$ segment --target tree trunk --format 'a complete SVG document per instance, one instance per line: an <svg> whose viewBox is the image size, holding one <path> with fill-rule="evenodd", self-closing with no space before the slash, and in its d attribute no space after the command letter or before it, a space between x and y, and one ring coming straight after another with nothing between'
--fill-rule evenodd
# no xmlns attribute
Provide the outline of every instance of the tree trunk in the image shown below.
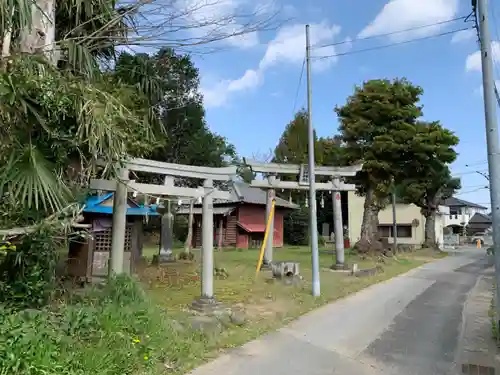
<svg viewBox="0 0 500 375"><path fill-rule="evenodd" d="M218 236L218 248L219 250L222 249L223 245L223 231L224 233L223 226L223 219L222 217L219 221Z"/></svg>
<svg viewBox="0 0 500 375"><path fill-rule="evenodd" d="M425 237L423 246L427 248L431 248L435 249L438 248L436 236L436 230L435 226L436 222L436 210L427 210L423 212L425 219Z"/></svg>
<svg viewBox="0 0 500 375"><path fill-rule="evenodd" d="M189 208L188 225L188 230L187 237L185 242L184 251L189 254L191 247L192 243L193 231L193 219L194 213L193 215L194 205L194 201L192 200L191 199Z"/></svg>
<svg viewBox="0 0 500 375"><path fill-rule="evenodd" d="M361 231L360 238L358 243L361 243L367 245L371 244L378 240L379 236L378 235L378 215L380 208L376 201L376 198L374 193L373 188L369 188L365 195L363 218L361 227Z"/></svg>
<svg viewBox="0 0 500 375"><path fill-rule="evenodd" d="M31 27L21 31L20 36L20 51L28 54L43 53L51 63L55 63L55 18L55 0L35 0L32 5L32 22Z"/></svg>
<svg viewBox="0 0 500 375"><path fill-rule="evenodd" d="M4 58L10 56L10 49L12 38L12 25L9 25L7 29L6 28L5 33L2 39L2 52L1 57ZM15 8L13 6L11 13L11 23L14 16L14 12Z"/></svg>

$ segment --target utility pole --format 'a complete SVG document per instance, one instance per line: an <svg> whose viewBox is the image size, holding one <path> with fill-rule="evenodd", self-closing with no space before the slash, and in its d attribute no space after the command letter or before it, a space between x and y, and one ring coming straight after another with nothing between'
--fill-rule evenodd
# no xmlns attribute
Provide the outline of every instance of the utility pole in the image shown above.
<svg viewBox="0 0 500 375"><path fill-rule="evenodd" d="M306 24L306 64L307 70L307 99L308 121L308 165L309 187L309 194L310 236L312 259L312 295L316 297L320 296L319 254L318 243L317 216L317 209L315 179L314 129L312 123L312 97L311 80L310 41L309 30L310 26Z"/></svg>
<svg viewBox="0 0 500 375"><path fill-rule="evenodd" d="M495 91L492 56L491 41L488 20L488 5L487 0L472 0L473 7L476 12L476 16L479 23L479 32L481 51L481 58L482 68L486 134L490 190L490 196L492 212L493 236L495 264L496 294L496 313L497 325L500 314L500 207L500 153L499 134L497 121Z"/></svg>
<svg viewBox="0 0 500 375"><path fill-rule="evenodd" d="M393 226L393 251L395 255L397 252L397 226L396 207L396 196L395 189L393 186L392 199L392 206Z"/></svg>

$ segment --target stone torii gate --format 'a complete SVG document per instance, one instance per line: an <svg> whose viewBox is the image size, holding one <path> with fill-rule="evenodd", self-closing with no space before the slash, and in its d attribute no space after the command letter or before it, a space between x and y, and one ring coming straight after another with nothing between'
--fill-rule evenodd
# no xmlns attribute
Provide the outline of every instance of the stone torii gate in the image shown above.
<svg viewBox="0 0 500 375"><path fill-rule="evenodd" d="M213 250L213 199L232 200L235 194L239 196L238 189L233 184L233 191L222 191L214 188L214 181L233 182L237 174L237 166L217 168L182 165L137 158L133 158L124 162L118 173L117 180L92 179L89 187L95 190L114 191L114 195L111 257L109 266L110 270L109 274L119 274L124 272L123 265L125 238L127 199L128 192L135 192L146 195L196 199L202 198L202 258L201 297L193 303L193 308L204 311L215 308L218 304L215 298L213 288L214 257ZM165 176L165 183L161 185L138 183L128 178L131 171L159 174ZM203 180L203 187L194 188L175 186L175 177L193 178Z"/></svg>
<svg viewBox="0 0 500 375"><path fill-rule="evenodd" d="M249 167L253 173L261 173L267 178L263 180L252 180L250 186L266 189L267 193L266 216L266 224L275 194L275 189L300 190L309 190L309 175L307 165L292 164L262 163L255 161L243 159L245 165ZM353 191L357 188L352 184L345 184L341 178L355 176L362 168L362 164L344 167L326 166L315 166L315 176L324 176L332 178L329 182L316 183L316 190L328 191L332 191L336 256L336 264L331 267L336 268L344 268L344 240L340 191ZM272 262L273 252L273 223L271 223L265 249L264 260L263 265L267 266ZM279 179L278 175L293 175L297 176L297 181L283 181Z"/></svg>

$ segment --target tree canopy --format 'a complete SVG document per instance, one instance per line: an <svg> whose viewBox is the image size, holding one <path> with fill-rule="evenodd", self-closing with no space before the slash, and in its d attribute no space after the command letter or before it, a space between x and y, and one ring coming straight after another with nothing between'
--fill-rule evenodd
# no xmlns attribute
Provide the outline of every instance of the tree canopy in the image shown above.
<svg viewBox="0 0 500 375"><path fill-rule="evenodd" d="M303 109L295 113L293 120L288 123L285 128L274 151L274 156L273 161L279 163L308 164L308 113ZM315 157L316 163L321 163L321 154L318 149L318 140L315 132L314 134L315 150Z"/></svg>
<svg viewBox="0 0 500 375"><path fill-rule="evenodd" d="M363 168L355 180L359 193L365 196L365 202L361 236L362 241L370 243L378 238L378 212L386 203L393 184L404 178L407 156L411 149L413 140L417 133L416 126L417 121L422 115L422 108L419 102L424 90L404 79L393 80L373 80L365 82L361 87L356 87L353 95L348 98L346 104L335 108L340 123L339 128L340 138L343 144L343 157L348 165L363 161Z"/></svg>
<svg viewBox="0 0 500 375"><path fill-rule="evenodd" d="M156 122L159 144L148 156L155 160L185 164L219 167L234 160L236 156L236 151L233 145L227 142L226 138L211 131L206 123L202 97L199 91L199 72L188 55L177 54L171 49L162 49L153 55L122 53L118 59L113 74L121 82L133 86L146 95L153 111L151 121Z"/></svg>
<svg viewBox="0 0 500 375"><path fill-rule="evenodd" d="M450 197L461 187L460 179L451 177L449 165L456 160L457 154L453 147L457 145L460 140L451 131L442 127L439 122L417 122L417 134L413 141L412 152L409 158L404 179L400 182L399 191L401 198L420 207L422 212L426 219L425 232L425 247L436 247L435 218L440 202Z"/></svg>
<svg viewBox="0 0 500 375"><path fill-rule="evenodd" d="M58 211L74 200L80 190L95 173L97 159L104 160L108 168L128 155L154 158L165 161L199 165L222 166L236 158L235 148L225 138L211 131L206 123L202 97L199 91L199 74L189 55L176 54L171 48L163 48L153 55L117 52L117 46L143 41L138 31L144 31L144 14L151 11L152 2L118 4L113 0L95 0L83 2L76 0L38 0L34 2L5 2L0 5L2 58L0 66L0 138L4 146L0 152L0 194L3 198L2 211L10 213L6 221L10 226ZM152 25L151 33L164 31L169 33L171 43L176 44L175 37L183 41L184 46L208 43L243 34L265 24L249 16L249 21L238 30L220 29L216 36L208 30L234 21L213 19L205 21L196 42L185 38L189 28L175 31L163 24ZM182 26L197 25L199 21L190 18L198 9L179 9L167 8L173 19L182 20Z"/></svg>

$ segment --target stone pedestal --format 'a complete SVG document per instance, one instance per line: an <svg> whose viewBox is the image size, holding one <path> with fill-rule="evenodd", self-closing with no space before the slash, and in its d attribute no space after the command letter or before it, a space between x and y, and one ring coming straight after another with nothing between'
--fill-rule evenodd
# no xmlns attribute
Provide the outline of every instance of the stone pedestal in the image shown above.
<svg viewBox="0 0 500 375"><path fill-rule="evenodd" d="M272 268L272 262L269 262L265 260L263 260L260 270L260 271L264 271L271 270Z"/></svg>
<svg viewBox="0 0 500 375"><path fill-rule="evenodd" d="M176 261L174 254L170 251L165 251L161 250L159 254L153 256L153 260L152 263L156 265L170 263L172 263Z"/></svg>
<svg viewBox="0 0 500 375"><path fill-rule="evenodd" d="M274 278L278 279L282 279L294 277L300 275L299 267L299 263L291 261L279 261L281 262L276 262L272 264L272 273Z"/></svg>
<svg viewBox="0 0 500 375"><path fill-rule="evenodd" d="M211 297L203 297L203 296L193 301L191 306L192 310L193 310L199 313L209 315L213 315L218 312L223 310L224 308L222 303L216 300L215 296Z"/></svg>
<svg viewBox="0 0 500 375"><path fill-rule="evenodd" d="M343 263L344 264L333 264L330 268L333 270L337 270L341 271L350 270L349 266L347 264Z"/></svg>

